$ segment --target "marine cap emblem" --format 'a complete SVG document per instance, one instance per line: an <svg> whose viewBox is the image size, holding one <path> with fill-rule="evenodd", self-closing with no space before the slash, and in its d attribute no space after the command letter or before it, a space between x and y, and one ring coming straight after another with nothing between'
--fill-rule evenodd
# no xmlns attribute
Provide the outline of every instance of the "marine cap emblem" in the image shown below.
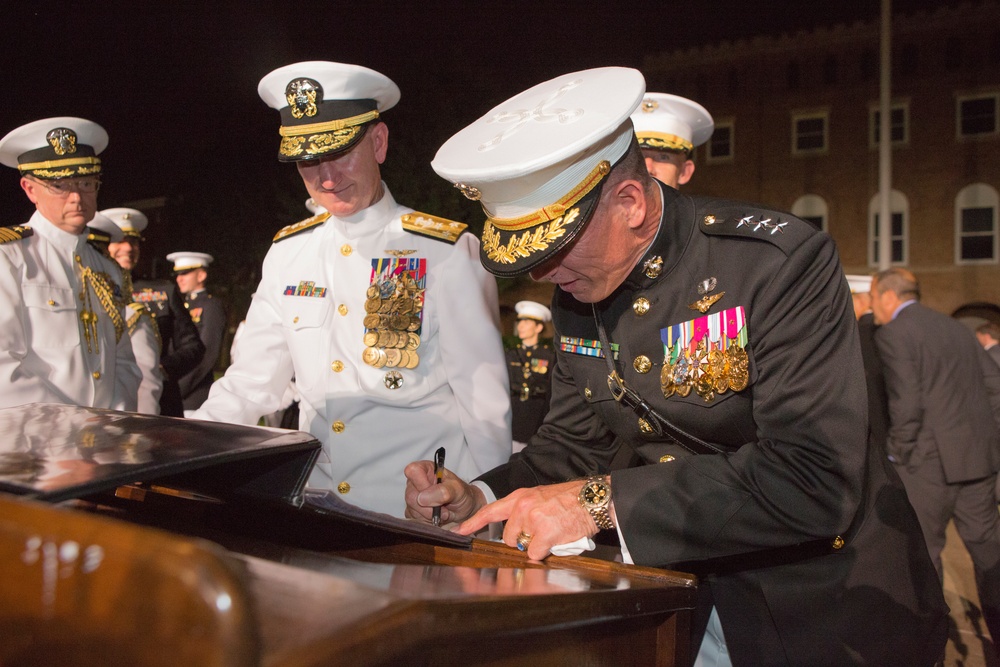
<svg viewBox="0 0 1000 667"><path fill-rule="evenodd" d="M52 147L57 155L61 155L72 154L76 152L77 136L75 132L67 128L57 128L48 132L46 136L46 140Z"/></svg>
<svg viewBox="0 0 1000 667"><path fill-rule="evenodd" d="M301 78L290 81L286 87L285 95L293 117L297 119L314 116L318 113L317 99L322 99L322 87L317 81L307 78Z"/></svg>
<svg viewBox="0 0 1000 667"><path fill-rule="evenodd" d="M476 187L462 183L455 183L454 187L460 190L465 197L476 202L481 199L481 191Z"/></svg>
<svg viewBox="0 0 1000 667"><path fill-rule="evenodd" d="M643 100L641 105L641 109L643 113L650 113L656 110L659 106L659 102L651 98L647 98Z"/></svg>

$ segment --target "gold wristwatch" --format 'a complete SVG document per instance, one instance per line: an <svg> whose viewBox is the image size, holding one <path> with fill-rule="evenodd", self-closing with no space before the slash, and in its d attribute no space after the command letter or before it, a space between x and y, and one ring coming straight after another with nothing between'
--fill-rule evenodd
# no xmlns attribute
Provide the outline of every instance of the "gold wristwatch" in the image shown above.
<svg viewBox="0 0 1000 667"><path fill-rule="evenodd" d="M578 499L582 507L588 511L594 519L597 526L604 530L611 529L615 527L610 514L611 490L610 483L604 475L588 477L578 495Z"/></svg>

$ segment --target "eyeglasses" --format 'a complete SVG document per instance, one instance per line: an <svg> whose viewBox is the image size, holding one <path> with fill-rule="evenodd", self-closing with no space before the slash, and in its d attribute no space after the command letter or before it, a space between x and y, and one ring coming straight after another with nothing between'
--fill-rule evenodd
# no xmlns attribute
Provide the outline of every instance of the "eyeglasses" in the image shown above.
<svg viewBox="0 0 1000 667"><path fill-rule="evenodd" d="M83 194L92 194L98 192L101 184L100 180L95 178L71 178L49 181L35 180L52 194L59 196L66 196L73 192L77 192Z"/></svg>

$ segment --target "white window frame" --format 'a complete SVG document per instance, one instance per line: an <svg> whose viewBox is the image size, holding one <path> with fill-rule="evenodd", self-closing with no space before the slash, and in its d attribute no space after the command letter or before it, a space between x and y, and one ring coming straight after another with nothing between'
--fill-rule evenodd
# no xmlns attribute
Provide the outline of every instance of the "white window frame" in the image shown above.
<svg viewBox="0 0 1000 667"><path fill-rule="evenodd" d="M893 112L900 109L903 111L903 139L898 141L892 140L892 147L908 146L910 141L910 129L909 100L895 101L890 104L890 119ZM881 106L877 103L872 103L869 108L869 144L871 149L877 149L879 145L876 139L876 134L878 130L877 119ZM892 128L890 122L890 137Z"/></svg>
<svg viewBox="0 0 1000 667"><path fill-rule="evenodd" d="M735 158L735 123L734 119L716 120L714 132L721 128L728 128L729 132L729 154L724 156L713 156L711 153L712 138L709 139L704 148L706 163L715 164L733 162Z"/></svg>
<svg viewBox="0 0 1000 667"><path fill-rule="evenodd" d="M954 222L955 236L954 258L956 265L994 265L999 263L1000 251L1000 229L998 225L998 210L1000 210L1000 196L995 188L985 183L974 183L962 189L956 197L954 210L955 214ZM964 236L979 235L986 235L985 233L979 234L962 234L962 211L971 208L991 208L993 212L993 227L990 233L993 242L992 259L962 259L962 240Z"/></svg>
<svg viewBox="0 0 1000 667"><path fill-rule="evenodd" d="M994 91L974 94L959 95L956 99L955 112L955 125L956 139L960 141L973 141L979 139L990 138L994 138L1000 135L1000 92ZM966 134L962 133L962 106L963 102L978 100L992 98L994 105L994 126L992 131L983 133L971 134Z"/></svg>
<svg viewBox="0 0 1000 667"><path fill-rule="evenodd" d="M800 218L804 218L809 217L813 218L818 217L821 219L821 230L828 233L829 217L829 208L825 199L819 195L811 194L807 194L798 198L793 204L791 208L792 214Z"/></svg>
<svg viewBox="0 0 1000 667"><path fill-rule="evenodd" d="M791 146L793 155L815 155L826 154L829 149L829 110L820 110L822 111L798 112L792 114L791 125ZM823 144L821 148L799 149L798 146L799 133L798 130L798 122L812 119L822 119L823 123Z"/></svg>
<svg viewBox="0 0 1000 667"><path fill-rule="evenodd" d="M901 261L892 261L890 266L907 266L909 262L909 242L910 220L909 201L903 193L895 189L890 192L890 216L898 213L902 214L902 256ZM869 266L874 268L878 266L878 257L875 248L875 220L880 211L880 196L878 192L870 199L868 214L868 228L866 253ZM891 219L887 227L891 233Z"/></svg>

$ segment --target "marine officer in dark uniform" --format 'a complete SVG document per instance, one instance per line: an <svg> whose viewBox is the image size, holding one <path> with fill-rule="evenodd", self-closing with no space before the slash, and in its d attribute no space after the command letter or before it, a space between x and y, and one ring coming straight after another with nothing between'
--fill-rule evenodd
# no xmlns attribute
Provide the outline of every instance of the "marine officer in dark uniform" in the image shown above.
<svg viewBox="0 0 1000 667"><path fill-rule="evenodd" d="M196 367L205 354L205 348L176 286L169 280L142 280L133 280L132 287L133 302L144 305L154 317L161 344L160 366L164 377L162 393L159 400L160 415L183 417L183 405L179 383L179 379ZM142 233L148 225L148 216L136 209L118 207L100 212L117 225L125 235L122 243L111 243L108 250L112 257L125 271L133 271L139 262Z"/></svg>
<svg viewBox="0 0 1000 667"><path fill-rule="evenodd" d="M192 370L180 378L179 383L184 411L196 410L206 399L214 379L214 370L219 358L226 329L226 316L224 306L207 291L206 284L208 276L207 269L214 258L206 253L184 251L167 254L167 259L174 263L174 274L177 285L183 296L184 304L205 348L204 356Z"/></svg>
<svg viewBox="0 0 1000 667"><path fill-rule="evenodd" d="M702 575L692 629L703 665L931 665L946 644L946 605L916 519L884 456L867 444L864 373L848 288L831 238L790 215L735 201L686 196L649 177L628 117L642 100L646 82L636 70L611 67L563 75L502 103L442 145L431 166L481 205L486 215L480 260L497 276L524 274L557 284L552 310L557 344L550 411L526 448L470 485L450 473L435 486L433 464L422 460L406 467L408 516L429 520L434 506L442 506L441 521L464 521L457 531L467 535L491 522L506 521L502 539L535 559L588 547L599 530L617 530L626 561L691 571ZM646 465L608 472L619 446L633 447Z"/></svg>
<svg viewBox="0 0 1000 667"><path fill-rule="evenodd" d="M540 343L540 336L547 322L551 321L551 311L546 307L533 301L520 301L514 305L517 314L516 333L520 340L517 346L506 351L511 394L513 447L514 452L521 450L541 424L549 407L550 375L555 359L554 351L548 346Z"/></svg>

